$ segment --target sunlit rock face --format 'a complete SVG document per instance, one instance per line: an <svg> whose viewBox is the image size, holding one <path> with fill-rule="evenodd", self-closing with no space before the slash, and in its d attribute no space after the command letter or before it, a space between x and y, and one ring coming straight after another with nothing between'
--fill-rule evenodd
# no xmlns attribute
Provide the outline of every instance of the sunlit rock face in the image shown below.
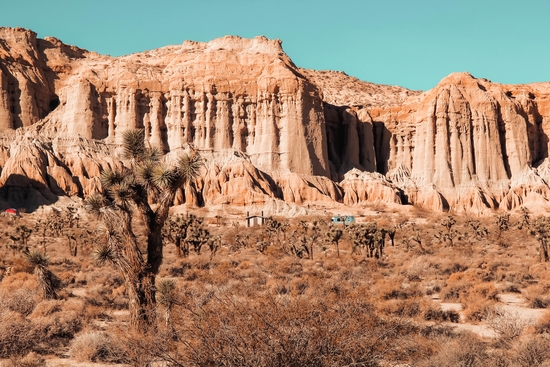
<svg viewBox="0 0 550 367"><path fill-rule="evenodd" d="M197 150L211 151L234 149L246 153L257 167L270 171L278 170L314 175L327 175L329 171L324 124L323 104L317 87L300 74L281 48L281 42L260 37L249 39L226 37L206 43L191 42L118 58L104 56L67 46L52 38L37 40L35 34L29 31L5 28L0 31L3 42L2 92L0 100L0 126L3 130L32 125L41 120L42 131L60 136L74 136L120 142L121 132L135 128L145 128L149 144L170 152L190 144Z"/></svg>
<svg viewBox="0 0 550 367"><path fill-rule="evenodd" d="M536 194L544 201L548 200L547 189L542 189L546 182L536 169L548 156L548 142L550 94L550 84L544 83L525 85L504 85L473 77L467 73L455 73L445 78L433 89L408 100L400 106L372 109L370 113L375 127L375 136L386 135L382 150L376 150L377 158L383 155L384 159L378 159L378 170L392 176L397 168L405 169L419 192L432 191L433 196L443 197L447 208L460 211L482 211L488 208L499 208L512 209L522 205L527 195Z"/></svg>
<svg viewBox="0 0 550 367"><path fill-rule="evenodd" d="M550 199L548 156L550 105L550 84L502 85L464 73L451 74L425 93L360 81L341 72L305 70L295 66L283 50L280 41L258 37L251 39L230 36L203 43L186 41L182 44L115 58L67 45L52 37L38 39L33 31L0 27L0 149L1 185L13 187L35 186L53 193L84 196L101 189L97 176L102 169L124 165L117 153L123 131L143 127L148 145L159 147L171 156L188 149L198 150L207 160L208 173L194 187L184 188L176 201L203 204L223 203L242 205L277 200L300 204L335 200L350 205L366 203L413 204L438 211L486 213L496 209L511 210L523 205L540 207Z"/></svg>

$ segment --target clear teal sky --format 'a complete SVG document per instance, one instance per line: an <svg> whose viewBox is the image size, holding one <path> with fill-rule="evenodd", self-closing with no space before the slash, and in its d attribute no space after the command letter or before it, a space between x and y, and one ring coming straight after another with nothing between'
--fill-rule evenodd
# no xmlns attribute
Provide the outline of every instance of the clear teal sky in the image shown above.
<svg viewBox="0 0 550 367"><path fill-rule="evenodd" d="M180 43L186 40L206 41L226 35L249 37L260 35L283 40L284 49L297 65L308 68L340 70L366 81L425 90L434 87L440 79L454 71L469 71L475 76L503 83L524 83L550 80L550 0L268 0L153 0L0 0L0 25L30 28L38 33L39 37L54 36L67 43L98 52L115 56Z"/></svg>

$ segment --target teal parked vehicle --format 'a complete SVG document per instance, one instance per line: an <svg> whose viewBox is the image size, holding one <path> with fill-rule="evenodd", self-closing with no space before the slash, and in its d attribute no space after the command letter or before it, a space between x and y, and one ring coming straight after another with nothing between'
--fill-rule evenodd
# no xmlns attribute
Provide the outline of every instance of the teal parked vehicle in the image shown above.
<svg viewBox="0 0 550 367"><path fill-rule="evenodd" d="M332 217L331 222L333 224L342 224L346 226L353 224L355 221L355 217L350 215L346 216L337 215Z"/></svg>

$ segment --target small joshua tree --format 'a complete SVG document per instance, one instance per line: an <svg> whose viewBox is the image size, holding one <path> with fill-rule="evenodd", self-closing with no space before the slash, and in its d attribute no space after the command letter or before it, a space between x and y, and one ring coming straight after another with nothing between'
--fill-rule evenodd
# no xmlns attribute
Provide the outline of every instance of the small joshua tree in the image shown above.
<svg viewBox="0 0 550 367"><path fill-rule="evenodd" d="M285 250L286 232L289 227L289 221L279 221L271 217L267 217L265 221L263 226L265 234L265 242L271 242L266 246L268 246L272 243L276 244L281 249Z"/></svg>
<svg viewBox="0 0 550 367"><path fill-rule="evenodd" d="M504 213L506 214L502 214L496 215L495 219L495 223L497 226L497 238L500 239L502 234L502 232L507 231L509 230L510 214L508 213Z"/></svg>
<svg viewBox="0 0 550 367"><path fill-rule="evenodd" d="M532 223L530 228L529 233L536 238L539 243L539 258L541 262L549 262L549 253L550 229L550 225L545 217L539 217Z"/></svg>
<svg viewBox="0 0 550 367"><path fill-rule="evenodd" d="M343 230L339 228L333 227L335 226L330 226L330 227L326 234L326 238L328 242L335 245L337 252L337 256L339 259L340 255L339 246L339 242L343 235Z"/></svg>
<svg viewBox="0 0 550 367"><path fill-rule="evenodd" d="M56 299L57 297L56 290L58 282L57 277L48 269L49 261L48 256L40 252L33 250L23 252L25 257L34 268L34 272L40 291L41 297L44 299Z"/></svg>
<svg viewBox="0 0 550 367"><path fill-rule="evenodd" d="M439 232L436 236L436 238L444 241L448 243L452 248L454 245L454 238L460 239L461 237L460 233L454 228L456 221L453 216L449 216L441 221L440 225L445 228L443 232Z"/></svg>
<svg viewBox="0 0 550 367"><path fill-rule="evenodd" d="M346 231L347 231L352 241L352 249L351 253L353 254L357 251L361 252L361 248L365 246L365 235L364 226L354 224L351 225L346 227Z"/></svg>
<svg viewBox="0 0 550 367"><path fill-rule="evenodd" d="M485 239L488 235L488 229L484 226L482 224L479 220L468 219L466 222L467 231L463 235L463 237L467 238L471 246L474 240L479 241Z"/></svg>
<svg viewBox="0 0 550 367"><path fill-rule="evenodd" d="M394 240L396 232L396 226L394 226L387 229L387 233L391 241L391 246L393 247L395 245Z"/></svg>
<svg viewBox="0 0 550 367"><path fill-rule="evenodd" d="M208 244L209 239L210 235L209 231L203 226L202 219L198 219L193 221L187 231L187 235L184 241L187 249L189 245L192 245L194 250L196 254L200 254L202 246Z"/></svg>
<svg viewBox="0 0 550 367"><path fill-rule="evenodd" d="M520 220L517 224L518 229L523 229L524 227L529 228L530 224L531 214L528 208L522 206L520 209L521 213L520 214Z"/></svg>
<svg viewBox="0 0 550 367"><path fill-rule="evenodd" d="M187 215L178 215L174 217L169 218L163 230L163 236L172 242L176 246L177 252L177 257L187 257L189 254L189 250L188 245L185 241L188 235L188 230L192 224L196 221L203 221L192 214Z"/></svg>
<svg viewBox="0 0 550 367"><path fill-rule="evenodd" d="M220 235L216 235L218 236L211 237L208 239L207 243L210 250L210 260L212 260L214 256L221 247L222 245L222 236Z"/></svg>
<svg viewBox="0 0 550 367"><path fill-rule="evenodd" d="M16 234L20 239L21 243L24 248L28 248L28 240L32 234L33 230L29 228L24 225L21 225L15 228L17 229L15 230Z"/></svg>
<svg viewBox="0 0 550 367"><path fill-rule="evenodd" d="M173 306L177 304L177 300L176 285L175 281L171 279L162 279L157 282L157 300L158 304L164 308L164 313L165 325L167 328L171 326L171 313Z"/></svg>

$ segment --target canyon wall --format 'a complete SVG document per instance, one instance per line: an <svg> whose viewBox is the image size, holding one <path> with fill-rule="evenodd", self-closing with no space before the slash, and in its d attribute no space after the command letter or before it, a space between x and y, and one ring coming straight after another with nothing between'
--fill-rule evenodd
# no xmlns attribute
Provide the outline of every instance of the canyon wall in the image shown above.
<svg viewBox="0 0 550 367"><path fill-rule="evenodd" d="M69 46L50 36L39 40L33 31L0 27L0 184L21 196L20 187L31 187L48 201L49 194L86 195L101 188L97 177L102 168L124 165L117 152L123 130L144 128L147 142L172 155L184 150L196 149L209 161L207 174L192 187L183 188L176 201L201 205L218 203L246 205L273 199L296 203L336 201L349 205L369 203L415 204L432 210L483 213L498 209L511 210L523 205L546 209L550 197L548 152L550 121L550 83L506 85L478 79L467 73L455 73L445 78L435 87L425 93L364 82L340 72L307 70L297 67L283 51L280 41L257 37L251 40L228 36L205 43L186 41L182 44L115 58Z"/></svg>

